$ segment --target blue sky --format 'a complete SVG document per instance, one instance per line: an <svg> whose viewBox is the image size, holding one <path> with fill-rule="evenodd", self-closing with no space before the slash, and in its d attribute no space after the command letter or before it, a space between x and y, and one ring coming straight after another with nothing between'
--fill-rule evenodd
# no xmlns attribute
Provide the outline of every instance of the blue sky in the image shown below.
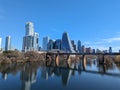
<svg viewBox="0 0 120 90"><path fill-rule="evenodd" d="M54 39L61 38L64 31L67 31L69 34L71 39L76 40L74 41L81 40L82 44L86 45L88 47L90 46L94 48L106 49L110 46L112 46L115 52L116 51L120 48L120 0L0 0L0 37L2 37L2 45L4 48L5 41L5 37L9 34L12 38L12 46L13 46L19 49L22 49L22 41L23 37L25 34L25 23L29 21L33 22L35 26L35 31L39 33L40 35L40 45L42 45L42 38L45 36L50 36L50 38Z"/></svg>

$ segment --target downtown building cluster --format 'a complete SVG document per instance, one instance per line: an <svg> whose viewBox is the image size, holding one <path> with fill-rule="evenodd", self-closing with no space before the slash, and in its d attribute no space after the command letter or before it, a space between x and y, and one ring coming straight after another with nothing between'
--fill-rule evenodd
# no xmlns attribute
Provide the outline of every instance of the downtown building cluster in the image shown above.
<svg viewBox="0 0 120 90"><path fill-rule="evenodd" d="M49 50L54 51L59 50L64 52L73 53L95 53L95 49L91 49L89 46L89 48L85 48L85 46L81 44L81 42L79 39L76 46L75 41L70 39L68 33L66 32L64 32L62 36L62 39L53 40L48 37L44 37L43 40L43 48L42 49L47 51L51 51Z"/></svg>
<svg viewBox="0 0 120 90"><path fill-rule="evenodd" d="M112 53L112 47L109 47L109 50L102 50L104 51L97 49L96 50L91 48L92 47L85 47L85 45L82 45L80 40L77 41L77 45L74 40L71 40L68 33L67 32L63 32L62 37L61 39L53 40L48 37L49 36L43 37L42 46L41 48L39 45L39 33L36 33L34 30L34 24L31 22L27 22L25 25L25 36L23 38L22 50L23 52L32 51L41 51L39 50L46 51L58 51L70 53ZM11 36L7 36L6 39L5 43L5 47L6 48L2 49L2 38L0 38L0 51L1 51L5 50L3 51L16 50L12 48L11 45ZM120 50L119 51L120 53Z"/></svg>
<svg viewBox="0 0 120 90"><path fill-rule="evenodd" d="M77 45L76 45L75 41L70 39L68 33L66 32L64 32L62 36L62 39L53 40L51 39L47 36L43 38L43 44L42 48L43 46L42 50L49 51L53 51L54 52L59 50L60 51L68 53L112 53L112 47L109 47L109 50L102 50L104 51L97 49L96 50L91 48L92 47L85 47L85 45L82 45L80 40L78 40Z"/></svg>

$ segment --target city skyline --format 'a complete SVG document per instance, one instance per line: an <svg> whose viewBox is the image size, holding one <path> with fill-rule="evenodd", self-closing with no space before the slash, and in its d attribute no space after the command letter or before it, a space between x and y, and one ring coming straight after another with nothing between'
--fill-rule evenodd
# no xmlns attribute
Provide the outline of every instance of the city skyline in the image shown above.
<svg viewBox="0 0 120 90"><path fill-rule="evenodd" d="M0 36L2 39L2 47L4 47L5 43L5 37L9 35L12 37L12 46L20 50L22 50L22 38L24 35L25 31L24 24L28 21L32 21L35 25L35 31L39 33L40 37L40 46L42 46L42 38L46 36L48 36L52 39L58 39L62 37L62 33L65 31L69 33L71 40L75 40L76 42L75 41L76 45L78 40L81 40L82 45L84 45L88 47L103 49L108 50L110 46L112 47L113 51L118 51L120 48L120 43L119 45L120 39L120 25L119 27L120 21L120 15L119 11L120 7L119 5L120 1L118 0L102 0L98 1L94 0L90 1L89 0L85 1L79 0L72 1L74 0L66 0L60 1L50 0L52 1L47 0L41 1L43 0L35 0L34 2L31 0L29 2L25 1L17 1L13 0L9 1L5 0L1 0L0 7L0 28L1 26L0 33L1 31ZM14 6L15 4L16 8L10 6Z"/></svg>
<svg viewBox="0 0 120 90"><path fill-rule="evenodd" d="M42 40L43 38L42 44L44 45L40 46L39 45L39 33L34 32L34 23L32 22L26 22L25 27L25 36L23 38L22 47L22 51L26 52L27 51L36 51L43 50L47 51L48 50L57 49L62 50L66 52L70 52L75 53L73 52L86 53L94 53L95 48L91 48L90 46L88 47L80 43L82 42L79 40L78 39L76 44L75 41L70 39L69 36L70 35L66 32L63 32L62 37L59 39L52 39L48 37L50 36L43 37ZM17 49L16 50L18 49L13 47L11 45L11 36L9 35L10 36L6 36L5 44L5 48L1 47L4 49L1 49L7 51L9 50L13 50ZM96 48L96 53L102 52L106 53L110 53L115 52L114 49L113 51L111 46L110 45L109 49L104 49ZM1 39L0 41L0 45L2 42L2 38L0 38ZM119 50L116 51L118 52L120 52L120 48Z"/></svg>

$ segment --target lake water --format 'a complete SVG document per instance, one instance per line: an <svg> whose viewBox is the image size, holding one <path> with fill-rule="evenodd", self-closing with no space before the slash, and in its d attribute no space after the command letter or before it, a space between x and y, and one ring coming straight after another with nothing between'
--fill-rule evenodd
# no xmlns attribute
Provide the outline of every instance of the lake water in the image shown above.
<svg viewBox="0 0 120 90"><path fill-rule="evenodd" d="M51 66L46 66L45 64L37 63L16 64L8 64L0 66L0 90L120 90L120 65L112 64L114 65L97 65L99 64L95 61L97 60L92 60L85 63L84 67L82 63L81 65L81 61L79 62L70 63L69 66L65 64L62 64L58 66L53 65Z"/></svg>

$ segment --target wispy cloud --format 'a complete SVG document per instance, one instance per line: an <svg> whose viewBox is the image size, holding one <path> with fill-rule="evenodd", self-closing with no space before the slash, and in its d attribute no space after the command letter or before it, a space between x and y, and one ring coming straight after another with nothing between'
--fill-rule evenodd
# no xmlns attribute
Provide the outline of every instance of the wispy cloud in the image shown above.
<svg viewBox="0 0 120 90"><path fill-rule="evenodd" d="M101 50L108 50L110 45L111 46L113 47L113 51L115 52L119 52L118 51L120 48L120 43L119 45L120 39L120 32L116 32L118 33L113 33L115 34L111 36L113 37L108 38L100 39L93 42L89 42L89 41L82 43L86 46L91 46L93 48L97 49L97 48Z"/></svg>
<svg viewBox="0 0 120 90"><path fill-rule="evenodd" d="M117 37L113 38L103 39L103 41L105 41L109 43L115 42L116 41L120 41L120 37Z"/></svg>
<svg viewBox="0 0 120 90"><path fill-rule="evenodd" d="M88 41L86 41L82 44L86 45L90 45L92 43Z"/></svg>

